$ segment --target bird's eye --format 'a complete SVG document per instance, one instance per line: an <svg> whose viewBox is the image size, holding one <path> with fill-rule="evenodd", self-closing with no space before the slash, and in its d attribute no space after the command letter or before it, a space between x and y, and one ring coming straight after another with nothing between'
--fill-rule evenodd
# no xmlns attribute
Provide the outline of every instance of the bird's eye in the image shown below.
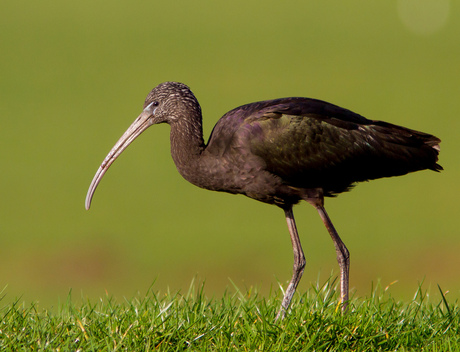
<svg viewBox="0 0 460 352"><path fill-rule="evenodd" d="M154 101L153 103L152 101L152 106L157 106L160 104L156 101Z"/></svg>

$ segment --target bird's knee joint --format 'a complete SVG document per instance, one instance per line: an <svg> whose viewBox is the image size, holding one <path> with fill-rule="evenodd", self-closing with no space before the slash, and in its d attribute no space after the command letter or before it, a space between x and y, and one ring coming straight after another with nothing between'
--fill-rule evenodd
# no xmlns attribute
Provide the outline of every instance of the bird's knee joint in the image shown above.
<svg viewBox="0 0 460 352"><path fill-rule="evenodd" d="M337 259L340 266L344 265L349 266L350 262L350 256L348 251L344 251L346 252L340 252L341 255L338 255Z"/></svg>
<svg viewBox="0 0 460 352"><path fill-rule="evenodd" d="M299 260L295 261L294 264L294 271L297 272L303 272L304 269L306 265L306 261L305 258L299 258Z"/></svg>

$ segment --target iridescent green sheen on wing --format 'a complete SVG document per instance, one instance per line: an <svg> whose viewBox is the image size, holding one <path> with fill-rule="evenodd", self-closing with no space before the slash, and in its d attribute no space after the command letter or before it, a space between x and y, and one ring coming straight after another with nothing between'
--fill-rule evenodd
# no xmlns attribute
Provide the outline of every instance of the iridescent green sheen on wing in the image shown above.
<svg viewBox="0 0 460 352"><path fill-rule="evenodd" d="M302 110L296 102L297 111L291 111L283 106L275 105L272 110L246 117L235 134L242 145L246 141L252 153L260 157L266 163L266 170L280 177L289 185L301 188L323 188L326 195L331 195L348 190L354 183L384 177L396 176L423 169L441 170L440 166L436 164L437 150L432 147L440 142L436 137L384 122L368 120L347 110L332 106L322 110L330 113L330 116L319 114L310 107L306 107Z"/></svg>

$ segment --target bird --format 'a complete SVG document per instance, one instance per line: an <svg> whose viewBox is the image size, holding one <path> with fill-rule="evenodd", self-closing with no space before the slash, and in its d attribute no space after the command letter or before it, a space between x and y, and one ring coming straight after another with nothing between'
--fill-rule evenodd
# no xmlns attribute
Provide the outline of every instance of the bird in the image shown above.
<svg viewBox="0 0 460 352"><path fill-rule="evenodd" d="M318 212L334 244L340 271L340 302L342 311L347 312L349 300L349 278L350 256L347 248L339 236L324 207L324 199L351 190L357 183L387 177L398 176L425 169L439 172L444 169L437 163L441 140L435 136L378 120L371 120L351 111L321 100L301 97L290 97L263 101L246 104L229 111L218 120L206 144L203 137L202 112L198 100L186 84L175 82L164 82L155 87L146 97L142 111L110 151L98 169L90 185L84 206L89 209L96 188L109 167L130 144L150 126L163 123L170 124L170 145L172 158L178 171L184 179L201 188L234 194L241 194L261 202L275 205L283 210L291 239L294 257L292 277L285 291L276 319L284 319L303 273L306 263L293 213L293 206L303 200L312 205Z"/></svg>

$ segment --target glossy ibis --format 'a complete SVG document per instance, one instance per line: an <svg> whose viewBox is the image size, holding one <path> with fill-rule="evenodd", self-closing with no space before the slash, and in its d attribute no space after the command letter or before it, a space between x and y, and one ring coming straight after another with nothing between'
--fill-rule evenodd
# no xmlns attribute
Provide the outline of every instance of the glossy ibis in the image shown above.
<svg viewBox="0 0 460 352"><path fill-rule="evenodd" d="M381 121L368 120L362 116L327 102L313 99L296 97L262 101L241 106L225 114L216 124L206 145L203 139L201 108L193 93L186 85L174 82L166 82L159 85L148 94L141 113L115 145L102 163L92 181L86 197L86 208L89 209L94 191L108 168L130 143L151 125L166 123L170 125L171 154L180 175L193 184L206 189L244 195L259 201L276 205L284 210L294 253L293 275L284 296L277 318L284 317L305 267L305 259L296 227L292 207L301 200L305 200L316 208L334 243L340 268L342 310L347 310L349 279L349 252L337 233L324 207L324 196L331 197L351 189L355 183L385 177L397 176L424 169L439 171L443 168L437 164L440 140L434 136Z"/></svg>

